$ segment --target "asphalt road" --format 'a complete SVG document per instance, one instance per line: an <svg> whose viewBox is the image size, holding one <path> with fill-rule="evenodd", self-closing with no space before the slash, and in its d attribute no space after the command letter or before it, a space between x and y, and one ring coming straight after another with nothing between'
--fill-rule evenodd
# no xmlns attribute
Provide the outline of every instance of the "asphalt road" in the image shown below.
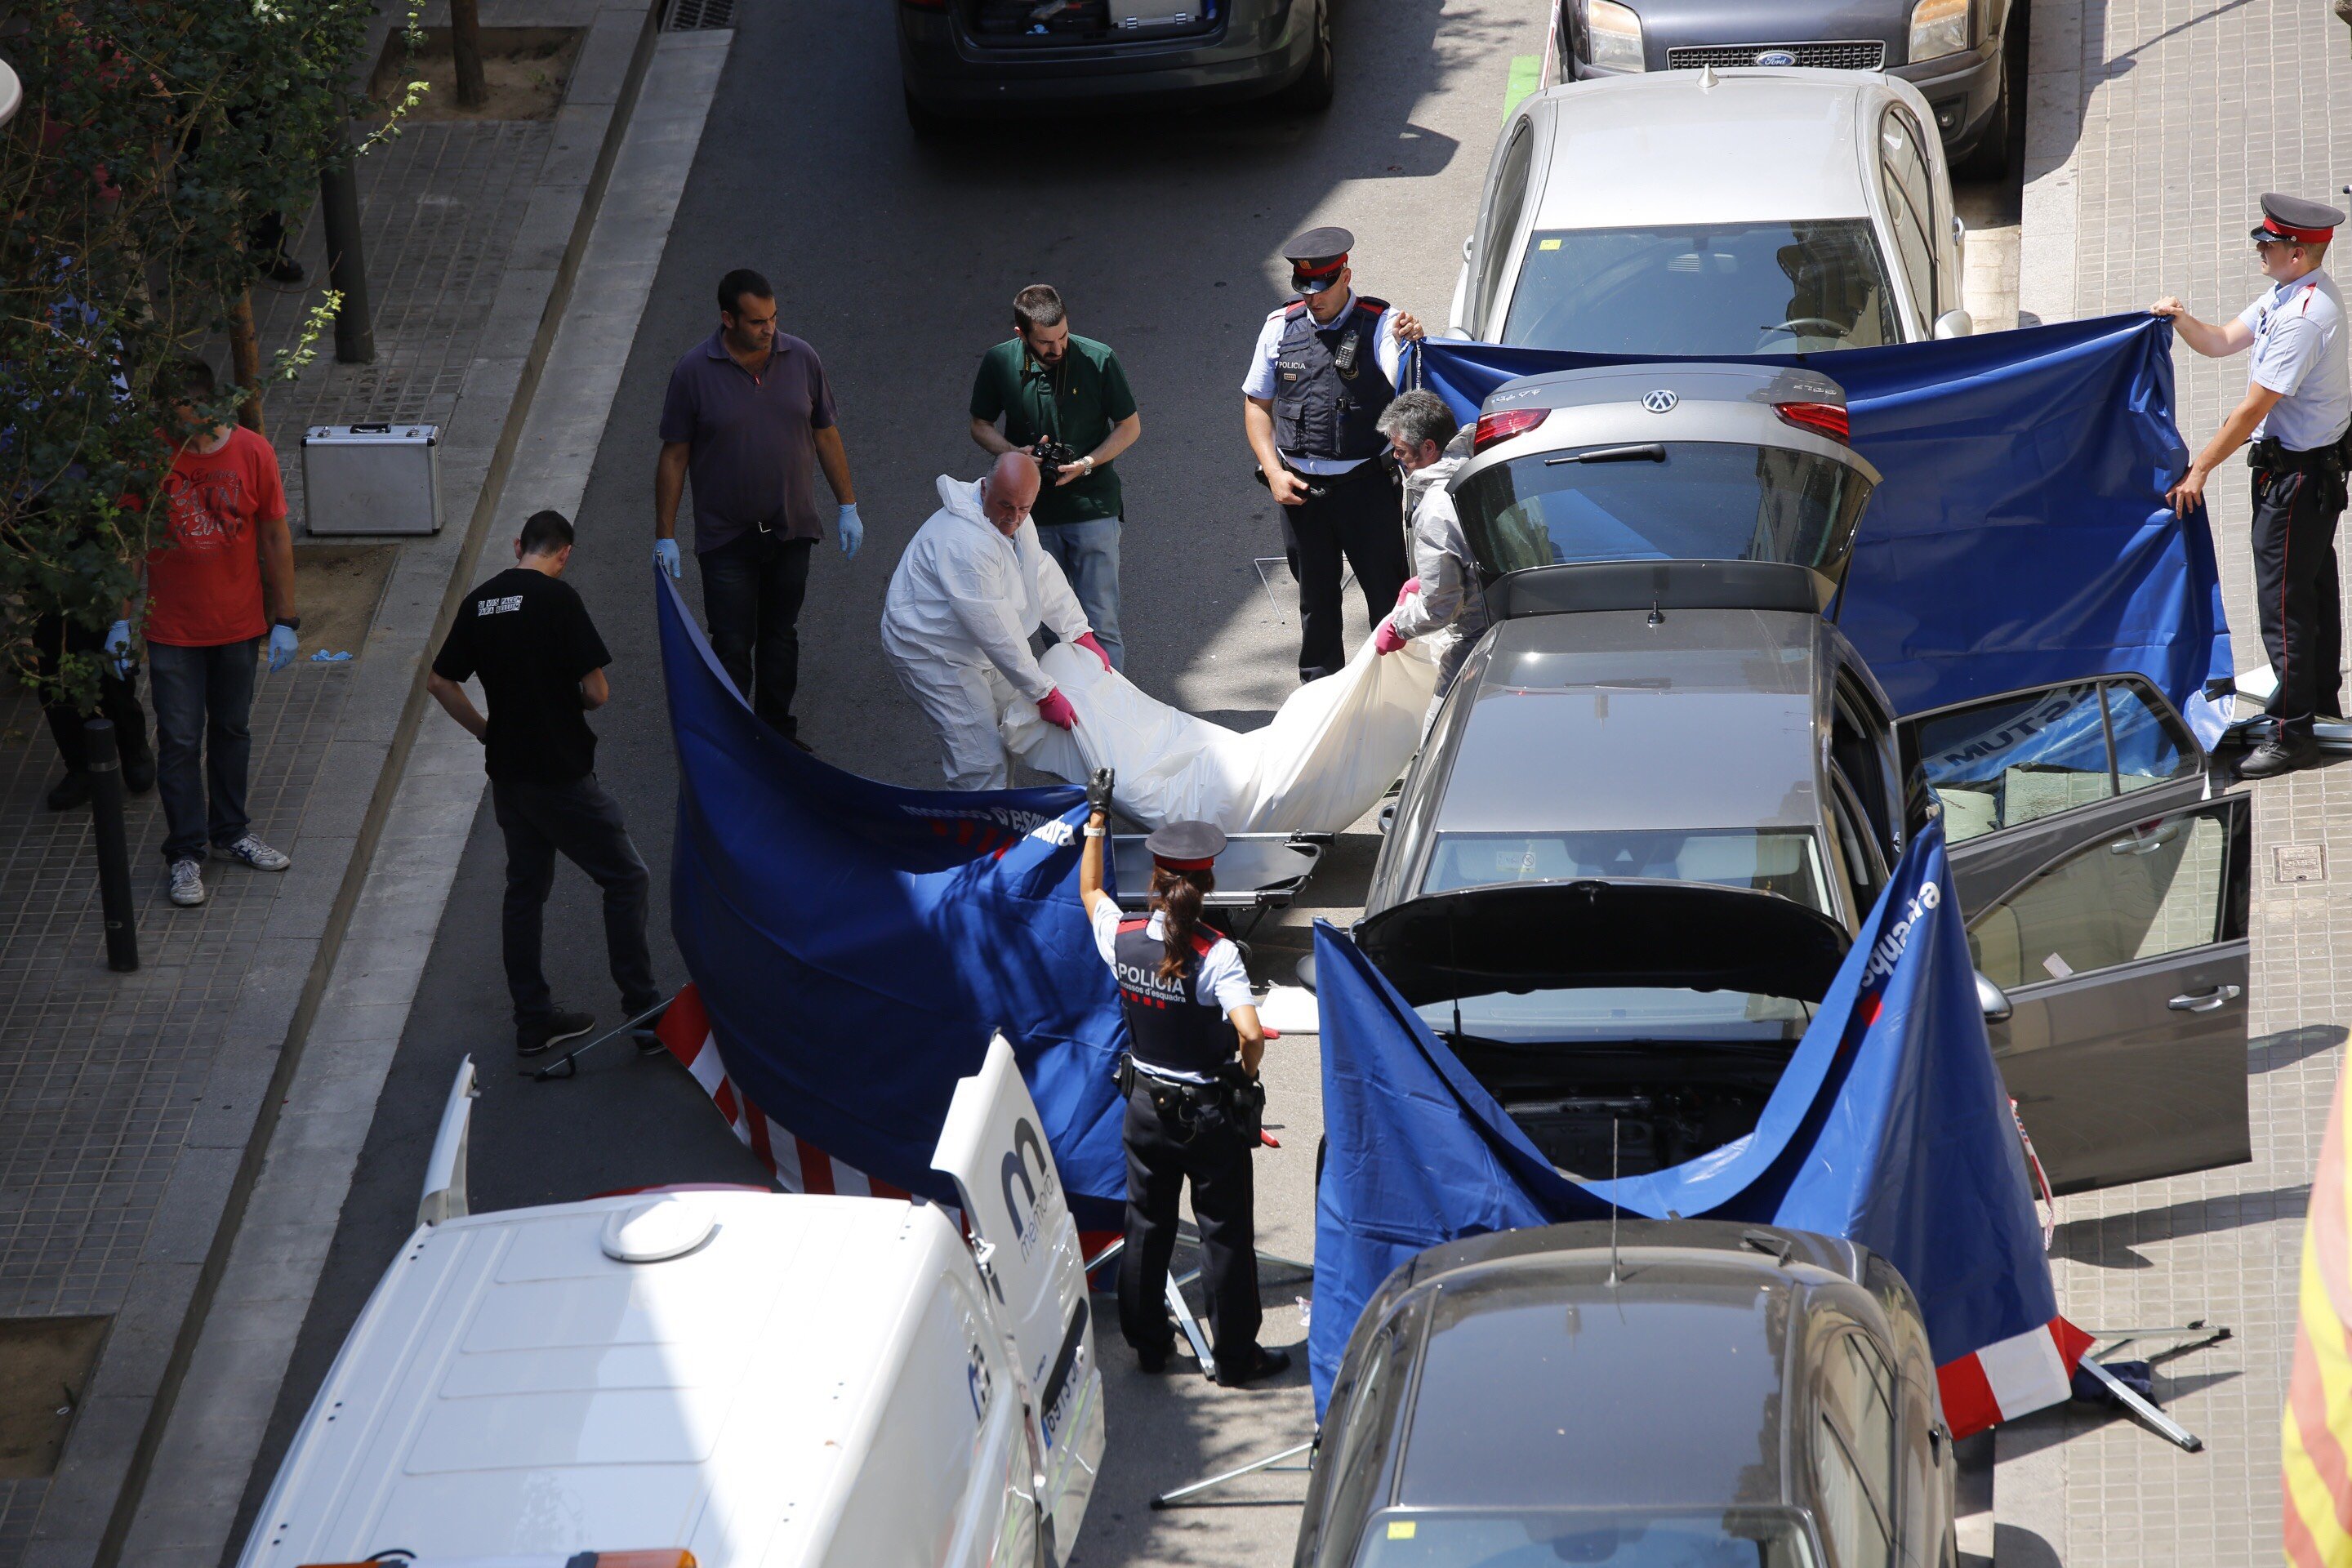
<svg viewBox="0 0 2352 1568"><path fill-rule="evenodd" d="M1139 401L1145 432L1120 465L1129 508L1123 567L1128 673L1148 690L1242 728L1260 723L1295 684L1296 606L1269 599L1252 559L1280 555L1279 529L1242 441L1238 384L1259 323L1286 295L1277 247L1294 232L1332 222L1355 230L1357 285L1442 324L1517 57L1542 49L1540 0L1345 0L1335 9L1339 101L1317 118L1265 110L990 129L919 146L902 121L889 6L748 7L587 491L572 572L614 656L597 767L656 872L654 952L665 987L687 978L667 931L667 886L676 783L655 639L648 560L656 425L669 366L715 325L714 285L730 267L753 266L776 283L781 326L814 345L833 379L868 537L854 563L821 545L803 619L802 732L828 761L877 779L936 784L933 738L883 665L875 628L898 552L935 506L934 477L982 472L964 410L978 354L1006 335L1012 295L1037 279L1063 289L1074 329L1118 351ZM470 1152L478 1213L661 1183L764 1179L686 1074L614 1043L569 1082L533 1085L515 1074L496 928L504 856L485 801L247 1502L247 1519L352 1321L411 1226L421 1170L456 1063L469 1052L483 1070ZM1111 1332L1106 1339L1111 1447L1076 1557L1087 1563L1287 1563L1303 1477L1268 1476L1233 1489L1224 1506L1153 1514L1152 1491L1310 1435L1303 1363L1273 1388L1227 1392L1192 1375L1144 1378ZM1270 1051L1271 1119L1286 1146L1259 1157L1259 1216L1269 1250L1309 1255L1317 1068L1309 1041ZM548 910L549 969L559 1000L617 1021L593 886L567 868ZM1360 897L1370 843L1346 841L1309 901L1343 916ZM1266 1342L1302 1345L1303 1277L1268 1272ZM1261 968L1285 970L1311 908L1261 944Z"/></svg>

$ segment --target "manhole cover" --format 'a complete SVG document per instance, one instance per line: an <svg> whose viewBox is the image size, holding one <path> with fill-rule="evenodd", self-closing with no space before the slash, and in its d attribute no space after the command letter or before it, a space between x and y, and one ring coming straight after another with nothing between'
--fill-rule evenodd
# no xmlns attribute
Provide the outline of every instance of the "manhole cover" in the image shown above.
<svg viewBox="0 0 2352 1568"><path fill-rule="evenodd" d="M2274 881L2281 884L2308 883L2325 881L2326 874L2325 847L2319 844L2291 844L2273 846Z"/></svg>
<svg viewBox="0 0 2352 1568"><path fill-rule="evenodd" d="M110 1319L96 1317L0 1318L0 1480L42 1479L54 1473L74 1408L81 1399Z"/></svg>
<svg viewBox="0 0 2352 1568"><path fill-rule="evenodd" d="M733 27L734 0L673 0L664 28L669 31L711 30Z"/></svg>

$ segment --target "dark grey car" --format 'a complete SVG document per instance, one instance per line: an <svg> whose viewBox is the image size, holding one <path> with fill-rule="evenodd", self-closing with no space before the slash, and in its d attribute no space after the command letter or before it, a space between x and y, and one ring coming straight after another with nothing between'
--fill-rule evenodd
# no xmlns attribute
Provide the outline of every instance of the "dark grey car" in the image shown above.
<svg viewBox="0 0 2352 1568"><path fill-rule="evenodd" d="M2014 95L2005 55L2010 0L1559 0L1559 75L1575 79L1650 71L1766 66L1883 70L1909 81L1926 97L1956 169L1971 176L1990 177L2005 172Z"/></svg>
<svg viewBox="0 0 2352 1568"><path fill-rule="evenodd" d="M1955 1563L1952 1445L1938 1417L1934 1368L1916 1302L1896 1271L1865 1248L1811 1233L1710 1222L1625 1222L1612 1248L1608 1223L1584 1223L1484 1236L1427 1250L1390 1276L1360 1317L1332 1388L1296 1550L1296 1568L1556 1568L1560 1563L1641 1568L1820 1568L1895 1563L1946 1568Z"/></svg>

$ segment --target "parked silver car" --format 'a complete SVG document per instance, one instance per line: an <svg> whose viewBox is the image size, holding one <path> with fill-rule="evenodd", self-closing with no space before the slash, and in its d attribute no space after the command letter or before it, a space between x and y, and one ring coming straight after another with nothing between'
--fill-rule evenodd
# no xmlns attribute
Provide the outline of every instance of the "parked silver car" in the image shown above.
<svg viewBox="0 0 2352 1568"><path fill-rule="evenodd" d="M1890 1563L1954 1568L1955 1458L1938 1412L1935 1367L1916 1301L1896 1270L1864 1247L1812 1233L1704 1221L1622 1223L1614 1241L1605 1222L1487 1234L1425 1251L1392 1274L1363 1311L1334 1382L1294 1555L1297 1568L1549 1568L1561 1564L1821 1568Z"/></svg>
<svg viewBox="0 0 2352 1568"><path fill-rule="evenodd" d="M1448 319L1454 335L1513 345L1639 354L1738 355L1859 347L1968 334L1972 324L1961 303L1960 234L1943 147L1927 101L1907 81L1853 70L1745 68L1615 77L1536 92L1516 107L1496 145Z"/></svg>

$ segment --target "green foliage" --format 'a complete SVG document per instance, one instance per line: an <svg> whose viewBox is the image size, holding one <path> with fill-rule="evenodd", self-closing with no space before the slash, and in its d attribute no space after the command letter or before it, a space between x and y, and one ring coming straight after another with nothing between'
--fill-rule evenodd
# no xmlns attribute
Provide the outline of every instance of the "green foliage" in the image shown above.
<svg viewBox="0 0 2352 1568"><path fill-rule="evenodd" d="M31 0L0 41L25 89L22 109L0 137L0 601L10 625L8 658L30 680L29 619L54 611L98 629L114 621L160 522L159 479L173 453L153 384L163 363L222 330L254 273L246 241L256 221L274 211L299 224L327 158L346 156L345 92L373 5L357 0ZM263 379L295 374L333 308L332 298L310 314L308 333ZM74 658L58 685L87 708L95 695L96 663ZM226 388L204 412L225 422L255 388Z"/></svg>

